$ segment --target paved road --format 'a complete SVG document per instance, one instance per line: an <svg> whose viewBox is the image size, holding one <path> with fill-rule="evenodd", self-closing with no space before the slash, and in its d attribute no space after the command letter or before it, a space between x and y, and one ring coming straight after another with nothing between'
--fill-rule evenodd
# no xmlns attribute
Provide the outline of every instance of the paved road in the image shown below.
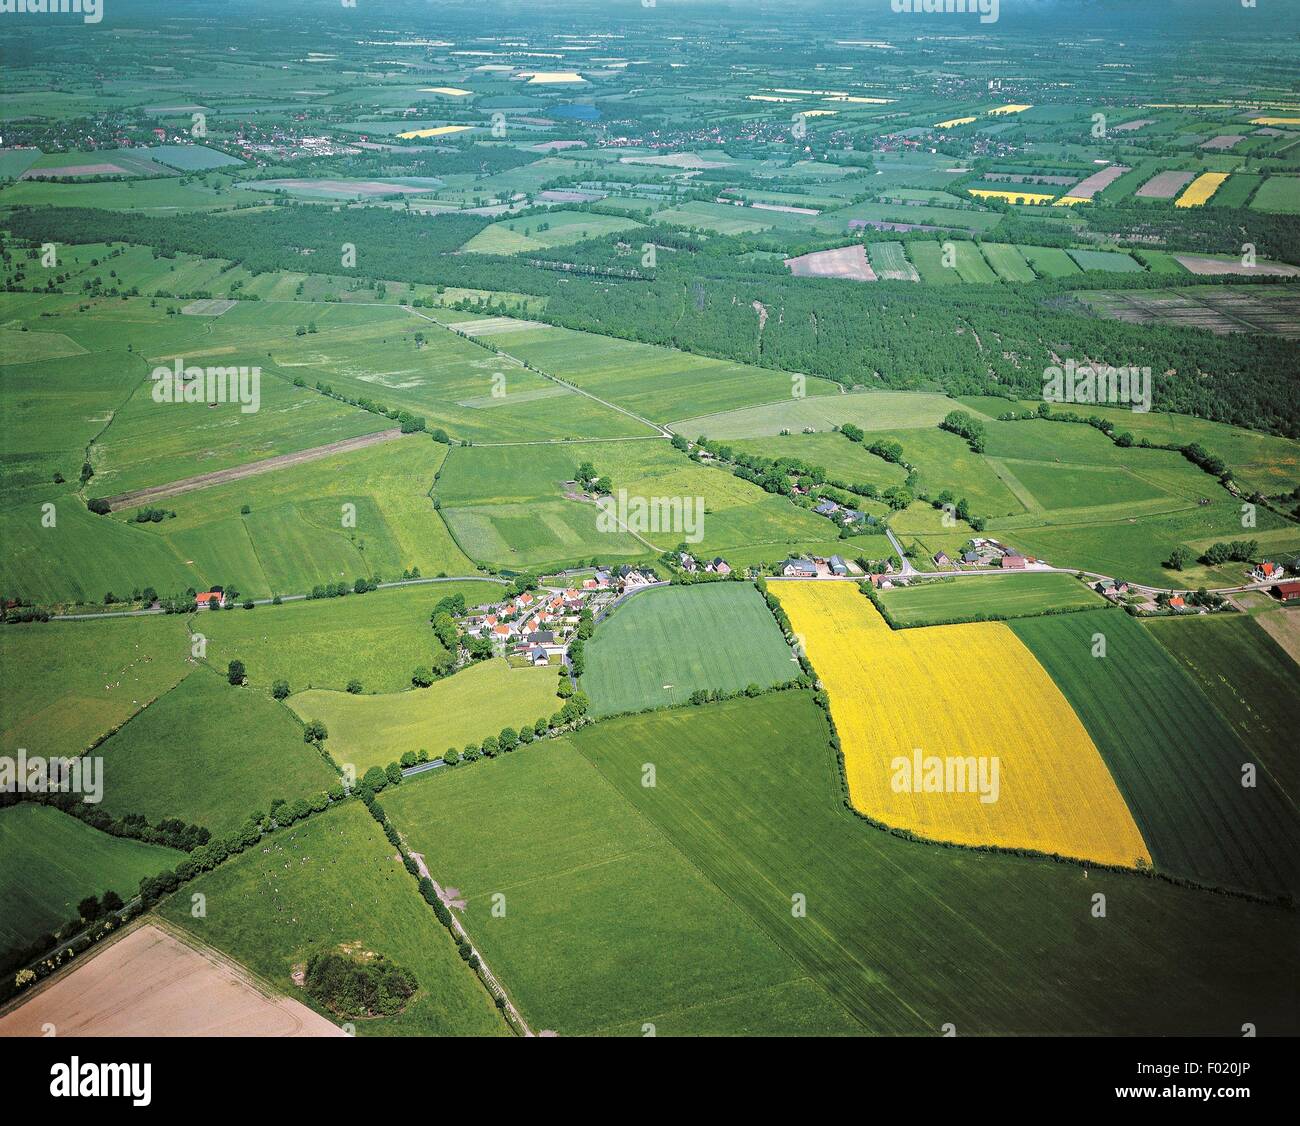
<svg viewBox="0 0 1300 1126"><path fill-rule="evenodd" d="M886 535L899 558L902 566L901 575L905 577L917 574L916 570L907 557L904 552L904 548L891 529L886 526Z"/></svg>

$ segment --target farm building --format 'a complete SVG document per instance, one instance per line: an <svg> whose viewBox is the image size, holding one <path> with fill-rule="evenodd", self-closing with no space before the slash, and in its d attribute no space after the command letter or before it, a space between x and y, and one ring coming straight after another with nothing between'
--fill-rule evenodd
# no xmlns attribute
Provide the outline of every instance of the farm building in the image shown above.
<svg viewBox="0 0 1300 1126"><path fill-rule="evenodd" d="M222 609L226 605L224 593L220 591L210 591L196 594L195 601L199 609Z"/></svg>
<svg viewBox="0 0 1300 1126"><path fill-rule="evenodd" d="M1004 569L1025 569L1027 560L1024 556L1014 552L1010 552L1002 557L1001 566Z"/></svg>
<svg viewBox="0 0 1300 1126"><path fill-rule="evenodd" d="M629 565L622 565L615 573L624 591L635 589L653 584L659 581L657 575L649 569L633 567Z"/></svg>
<svg viewBox="0 0 1300 1126"><path fill-rule="evenodd" d="M815 563L810 560L798 559L786 559L779 565L779 574L789 577L812 578L817 577L817 568Z"/></svg>
<svg viewBox="0 0 1300 1126"><path fill-rule="evenodd" d="M833 555L828 561L828 566L831 573L837 576L847 576L849 572L848 566L844 559L838 555Z"/></svg>
<svg viewBox="0 0 1300 1126"><path fill-rule="evenodd" d="M1292 581L1279 584L1273 588L1278 598L1283 602L1287 603L1300 601L1300 581Z"/></svg>

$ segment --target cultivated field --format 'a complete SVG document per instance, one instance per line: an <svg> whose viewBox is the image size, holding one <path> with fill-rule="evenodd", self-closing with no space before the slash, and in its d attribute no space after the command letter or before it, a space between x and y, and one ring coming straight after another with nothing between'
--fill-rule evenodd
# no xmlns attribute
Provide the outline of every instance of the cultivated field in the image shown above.
<svg viewBox="0 0 1300 1126"><path fill-rule="evenodd" d="M892 632L869 601L851 583L773 582L772 586L831 698L831 712L843 744L844 765L853 806L884 824L909 830L931 840L1028 849L1129 867L1150 865L1149 851L1092 741L1061 694L1031 654L1003 624L987 623ZM932 787L926 755L935 763L950 756L971 756L967 770L982 755L987 773Z"/></svg>
<svg viewBox="0 0 1300 1126"><path fill-rule="evenodd" d="M1239 1033L1238 1011L1268 1012L1261 1020L1280 1030L1297 1026L1289 996L1276 988L1276 973L1296 964L1290 913L1126 874L920 844L865 825L840 803L841 782L823 714L805 693L789 692L743 701L622 718L581 730L571 740L614 788L778 944L871 1034L937 1035L948 1021L967 1034L1013 1031L1017 1034ZM588 965L590 949L550 945L548 965ZM1090 917L1086 906L1098 891L1113 905L1104 924ZM606 933L617 943L637 931L624 923ZM641 784L647 761L657 768L654 788ZM791 912L795 892L806 898L806 918ZM484 857L501 851L499 838L483 849ZM592 896L574 901L592 911ZM713 916L694 913L696 927Z"/></svg>
<svg viewBox="0 0 1300 1126"><path fill-rule="evenodd" d="M343 1029L293 998L275 995L237 964L196 942L182 940L156 925L145 924L116 940L94 949L71 972L55 978L0 1017L0 1037L46 1035L44 1029L52 1025L60 1035L117 1038L137 1036L162 1037L238 1036L264 1037L345 1036Z"/></svg>
<svg viewBox="0 0 1300 1126"><path fill-rule="evenodd" d="M877 281L877 275L867 260L865 247L860 244L846 247L810 253L785 260L785 264L795 277L825 277L867 281Z"/></svg>
<svg viewBox="0 0 1300 1126"><path fill-rule="evenodd" d="M1300 799L1300 767L1294 753L1294 735L1300 724L1300 702L1295 691L1296 662L1263 628L1259 618L1234 615L1209 617L1153 619L1143 623L1150 633L1190 674L1251 752L1255 752L1294 808Z"/></svg>
<svg viewBox="0 0 1300 1126"><path fill-rule="evenodd" d="M1157 870L1207 883L1269 894L1293 893L1297 885L1295 809L1263 770L1254 789L1242 786L1242 765L1252 759L1220 712L1211 705L1193 680L1139 624L1124 614L1097 612L1015 621L1009 627L1033 652L1054 679L1096 743L1147 842ZM1105 658L1093 656L1098 634L1105 640Z"/></svg>
<svg viewBox="0 0 1300 1126"><path fill-rule="evenodd" d="M601 715L683 703L698 689L736 692L754 683L764 688L793 679L800 673L763 599L750 583L721 582L650 590L635 595L602 622L586 650L586 667L581 686L591 699L592 714Z"/></svg>
<svg viewBox="0 0 1300 1126"><path fill-rule="evenodd" d="M814 979L688 860L565 738L525 747L495 762L436 772L381 796L383 806L412 849L422 854L434 878L465 904L456 912L494 972L508 982L513 999L533 1028L568 1035L646 1035L648 1023L657 1035L848 1033L860 1028ZM496 813L509 808L511 831L496 829Z"/></svg>

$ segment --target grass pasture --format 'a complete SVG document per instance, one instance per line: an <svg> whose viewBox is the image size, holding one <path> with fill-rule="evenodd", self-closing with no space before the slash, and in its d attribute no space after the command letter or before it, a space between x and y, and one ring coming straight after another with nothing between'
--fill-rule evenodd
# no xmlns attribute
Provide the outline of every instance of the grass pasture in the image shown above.
<svg viewBox="0 0 1300 1126"><path fill-rule="evenodd" d="M423 435L414 435L180 495L158 502L177 516L159 523L133 524L131 510L106 518L105 525L136 543L157 544L176 565L182 565L192 577L187 581L202 590L214 582L252 597L308 592L317 584L377 575L390 581L412 565L424 575L475 573L475 567L456 545L429 497L449 449ZM186 587L151 580L151 571L142 567L138 574L164 592Z"/></svg>
<svg viewBox="0 0 1300 1126"><path fill-rule="evenodd" d="M189 670L189 639L182 618L114 618L109 620L4 626L0 631L0 680L6 688L0 695L0 753L12 754L20 748L44 757L77 755L176 685Z"/></svg>
<svg viewBox="0 0 1300 1126"><path fill-rule="evenodd" d="M174 816L206 827L216 835L235 830L255 811L266 812L274 798L289 800L322 792L338 778L315 750L303 742L300 728L283 707L253 689L232 687L218 673L201 667L136 717L96 751L104 757L104 808L115 814L142 813L153 820Z"/></svg>
<svg viewBox="0 0 1300 1126"><path fill-rule="evenodd" d="M77 917L77 904L85 897L113 890L126 902L137 893L140 880L172 868L185 854L174 849L106 834L52 807L29 802L0 810L0 852L6 861L0 868L0 952L28 944Z"/></svg>
<svg viewBox="0 0 1300 1126"><path fill-rule="evenodd" d="M355 677L371 692L395 692L410 687L412 671L443 651L430 626L430 612L440 599L462 593L469 607L500 599L504 587L488 582L438 583L380 590L366 594L359 605L355 596L260 607L255 612L212 613L196 620L195 629L209 638L208 658L217 668L224 668L232 658L244 661L251 684L266 689L277 679L286 679L294 691L315 688L342 690Z"/></svg>
<svg viewBox="0 0 1300 1126"><path fill-rule="evenodd" d="M330 735L326 747L337 764L355 766L358 778L372 766L385 767L406 752L427 749L434 758L450 747L459 750L509 726L518 729L557 712L563 703L557 696L558 670L546 666L511 669L503 659L490 659L435 682L431 687L390 694L360 695L317 689L296 693L286 703L304 722L318 719L324 722Z"/></svg>
<svg viewBox="0 0 1300 1126"><path fill-rule="evenodd" d="M1031 572L1002 576L973 576L940 582L902 587L880 592L880 601L899 627L923 626L941 622L1005 619L1102 606L1105 600L1071 575Z"/></svg>
<svg viewBox="0 0 1300 1126"><path fill-rule="evenodd" d="M720 582L649 590L635 595L601 623L586 650L586 671L581 679L595 716L686 702L695 689L738 691L753 683L765 687L793 679L800 671L761 596L750 583Z"/></svg>
<svg viewBox="0 0 1300 1126"><path fill-rule="evenodd" d="M1011 622L1010 626L1052 676L1095 741L1148 844L1157 869L1206 883L1268 894L1294 893L1297 886L1295 808L1263 771L1255 789L1242 787L1242 765L1252 758L1235 733L1190 677L1143 627L1123 613L1084 613ZM1093 656L1097 634L1105 638L1105 658Z"/></svg>
<svg viewBox="0 0 1300 1126"><path fill-rule="evenodd" d="M461 323L505 352L612 404L658 423L760 404L791 400L792 379L787 373L693 355L672 349L569 330L501 319L495 322L465 320ZM835 385L825 380L808 378L804 389L809 397L830 397L838 392ZM643 427L610 431L611 435L651 433ZM614 418L630 424L626 416L614 414ZM449 324L460 314L446 314Z"/></svg>
<svg viewBox="0 0 1300 1126"><path fill-rule="evenodd" d="M360 803L353 801L276 832L262 843L188 885L186 891L205 895L208 913L202 918L191 918L189 894L174 896L159 908L164 918L245 965L289 995L331 1017L292 982L292 970L318 948L358 944L360 949L382 954L414 973L420 988L400 1015L355 1021L356 1035L487 1036L509 1032L471 970L458 958L450 936L425 903L379 827Z"/></svg>

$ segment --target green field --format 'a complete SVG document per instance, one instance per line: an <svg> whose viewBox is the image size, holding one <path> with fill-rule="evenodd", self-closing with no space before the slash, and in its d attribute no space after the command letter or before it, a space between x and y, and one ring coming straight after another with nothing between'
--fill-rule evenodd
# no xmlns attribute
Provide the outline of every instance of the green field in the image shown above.
<svg viewBox="0 0 1300 1126"><path fill-rule="evenodd" d="M1070 574L1029 572L1022 574L973 576L882 591L878 597L894 623L900 628L963 620L1004 619L1037 615L1049 612L1102 606L1105 600Z"/></svg>
<svg viewBox="0 0 1300 1126"><path fill-rule="evenodd" d="M290 800L323 792L338 778L313 747L304 743L299 726L283 707L253 688L234 688L212 670L196 669L178 686L147 708L96 751L104 757L105 808L117 815L142 813L153 820L174 817L204 826L217 835L235 830L255 811L265 813L275 798Z"/></svg>
<svg viewBox="0 0 1300 1126"><path fill-rule="evenodd" d="M919 276L906 255L904 245L900 242L874 242L866 245L872 267L882 280L890 280L919 281Z"/></svg>
<svg viewBox="0 0 1300 1126"><path fill-rule="evenodd" d="M79 900L113 890L126 902L136 894L140 880L172 868L185 854L173 849L106 834L50 806L24 803L0 810L0 854L5 858L0 870L0 952L29 944L76 918Z"/></svg>
<svg viewBox="0 0 1300 1126"><path fill-rule="evenodd" d="M1241 738L1248 750L1257 753L1263 765L1273 776L1294 807L1300 792L1300 766L1294 752L1295 734L1300 725L1300 703L1296 694L1297 664L1254 619L1241 615L1185 618L1154 618L1143 623L1153 636L1185 668Z"/></svg>
<svg viewBox="0 0 1300 1126"><path fill-rule="evenodd" d="M177 516L159 523L134 524L131 509L104 519L85 515L135 544L158 545L189 577L187 583L153 583L164 594L191 585L203 590L216 583L251 597L307 593L316 585L367 577L395 580L409 567L418 567L423 575L472 575L477 568L459 549L429 497L449 448L418 434L158 501ZM141 569L139 580L149 579L153 572Z"/></svg>
<svg viewBox="0 0 1300 1126"><path fill-rule="evenodd" d="M601 623L586 650L586 667L581 686L590 698L592 714L599 715L684 703L696 689L739 691L751 684L767 687L793 679L800 671L759 592L749 583L719 582L649 590L635 595Z"/></svg>
<svg viewBox="0 0 1300 1126"><path fill-rule="evenodd" d="M929 284L959 284L963 281L956 269L943 265L943 251L940 242L914 241L909 244L910 256L923 281ZM975 244L970 244L973 250Z"/></svg>
<svg viewBox="0 0 1300 1126"><path fill-rule="evenodd" d="M557 697L558 671L548 667L511 669L503 659L490 659L434 683L430 688L383 695L357 695L318 689L294 694L287 702L303 721L320 719L330 732L326 748L340 766L353 765L359 778L370 766L385 767L406 752L426 749L435 758L450 747L459 750L509 726L517 729L558 712L563 702Z"/></svg>
<svg viewBox="0 0 1300 1126"><path fill-rule="evenodd" d="M1028 246L1022 248L1028 263L1041 277L1050 278L1070 276L1081 272L1079 266L1065 250L1053 247L1038 247Z"/></svg>
<svg viewBox="0 0 1300 1126"><path fill-rule="evenodd" d="M702 555L721 554L740 546L770 545L774 556L793 543L827 538L826 521L728 472L694 463L663 440L521 447L483 446L452 450L437 484L441 513L464 552L480 562L517 570L584 563L595 557L606 563L658 555L698 531L704 538L692 547ZM681 503L665 526L634 534L615 523L597 522L601 512L593 504L565 498L564 486L585 459L611 479L614 493L625 490L629 508L635 498L677 498ZM703 499L703 515L695 529L696 498ZM687 511L693 527L686 526Z"/></svg>
<svg viewBox="0 0 1300 1126"><path fill-rule="evenodd" d="M1026 260L1021 248L1015 245L983 242L981 248L989 264L1002 280L1017 282L1031 282L1036 280L1036 275Z"/></svg>
<svg viewBox="0 0 1300 1126"><path fill-rule="evenodd" d="M1253 210L1292 214L1300 213L1300 177L1294 176L1275 175L1269 177L1261 184L1250 205Z"/></svg>
<svg viewBox="0 0 1300 1126"><path fill-rule="evenodd" d="M1215 885L1275 895L1295 892L1298 885L1295 807L1263 770L1254 789L1242 785L1242 766L1252 758L1227 722L1165 650L1135 621L1123 613L1084 613L1015 621L1010 624L1056 682L1096 743L1133 815L1159 871ZM1098 634L1105 638L1105 657L1093 656Z"/></svg>
<svg viewBox="0 0 1300 1126"><path fill-rule="evenodd" d="M877 830L846 810L823 715L804 693L791 692L711 706L621 718L583 729L571 740L617 791L872 1033L937 1035L946 1022L962 1034L1239 1034L1240 1013L1259 1008L1276 1029L1295 1027L1294 1007L1276 985L1279 962L1295 964L1290 913L1124 874L917 844ZM1090 896L1105 893L1113 907L1104 923L1089 917ZM556 959L583 960L586 951L550 947ZM806 896L807 918L792 915L791 895ZM656 786L641 785L645 762L656 766Z"/></svg>
<svg viewBox="0 0 1300 1126"><path fill-rule="evenodd" d="M935 427L955 406L947 396L929 393L880 391L805 398L788 398L781 401L690 418L673 423L674 429L693 440L700 435L717 440L779 436L784 429L797 436L808 426L821 433L848 421L867 431Z"/></svg>
<svg viewBox="0 0 1300 1126"><path fill-rule="evenodd" d="M1099 270L1111 272L1141 272L1142 267L1126 253L1086 250L1069 250L1069 254L1082 270Z"/></svg>
<svg viewBox="0 0 1300 1126"><path fill-rule="evenodd" d="M383 955L415 974L420 988L401 1015L355 1021L356 1035L484 1036L509 1034L471 970L458 958L451 937L417 893L416 885L362 804L352 801L282 830L195 881L160 907L162 916L245 965L289 995L331 1016L292 983L291 972L317 949L354 945ZM205 896L206 917L193 918L190 911L190 894Z"/></svg>
<svg viewBox="0 0 1300 1126"><path fill-rule="evenodd" d="M956 252L955 259L955 269L962 281L970 283L990 283L998 280L998 275L993 271L981 252L980 244L962 241L953 243Z"/></svg>
<svg viewBox="0 0 1300 1126"><path fill-rule="evenodd" d="M555 210L546 214L502 221L485 228L468 241L462 249L467 252L490 254L515 254L567 245L616 233L621 233L639 228L642 224L625 218L589 213Z"/></svg>
<svg viewBox="0 0 1300 1126"><path fill-rule="evenodd" d="M286 679L294 692L310 688L345 689L350 679L359 679L367 692L396 692L410 687L412 673L417 666L429 666L435 655L445 652L431 632L430 613L439 600L461 594L469 607L496 601L503 595L504 586L485 582L441 582L370 592L359 605L354 596L260 607L254 612L213 613L197 619L194 628L209 638L208 659L220 669L236 658L244 661L251 684L268 689L274 680Z"/></svg>
<svg viewBox="0 0 1300 1126"><path fill-rule="evenodd" d="M655 212L651 217L655 223L697 228L726 235L732 235L769 230L776 224L772 217L774 213L709 202L695 201Z"/></svg>
<svg viewBox="0 0 1300 1126"><path fill-rule="evenodd" d="M168 617L14 625L0 627L0 680L6 688L0 695L0 753L11 754L19 748L46 757L77 755L178 683L188 670L189 640L182 618Z"/></svg>
<svg viewBox="0 0 1300 1126"><path fill-rule="evenodd" d="M564 738L523 749L501 759L408 782L381 798L386 812L441 885L455 887L466 906L459 914L471 937L533 1028L567 1034L646 1035L648 1023L657 1035L830 1034L857 1031L857 1025L806 972L685 857ZM508 808L511 831L500 832L498 814ZM504 914L492 914L494 895L504 895Z"/></svg>
<svg viewBox="0 0 1300 1126"><path fill-rule="evenodd" d="M404 407L424 417L428 428L443 427L455 440L494 441L630 436L652 433L647 426L529 370L510 354L514 336L497 341L505 352L496 354L446 329L426 316L388 309L368 309L369 322L311 335L305 343L296 337L277 359L286 375L304 378L311 387L320 381L340 393L377 400L390 407ZM439 314L446 323L486 333L493 325L528 326L531 322L489 318L485 323L455 310Z"/></svg>
<svg viewBox="0 0 1300 1126"><path fill-rule="evenodd" d="M443 319L473 333L511 357L526 362L620 408L658 423L765 403L777 403L792 399L792 380L787 373L604 336L498 318L486 321L465 319L450 313L441 315ZM835 385L825 380L808 378L803 389L808 396L830 396L838 393ZM625 415L611 414L631 429L609 430L610 435L647 435L652 432L643 426L638 429Z"/></svg>

